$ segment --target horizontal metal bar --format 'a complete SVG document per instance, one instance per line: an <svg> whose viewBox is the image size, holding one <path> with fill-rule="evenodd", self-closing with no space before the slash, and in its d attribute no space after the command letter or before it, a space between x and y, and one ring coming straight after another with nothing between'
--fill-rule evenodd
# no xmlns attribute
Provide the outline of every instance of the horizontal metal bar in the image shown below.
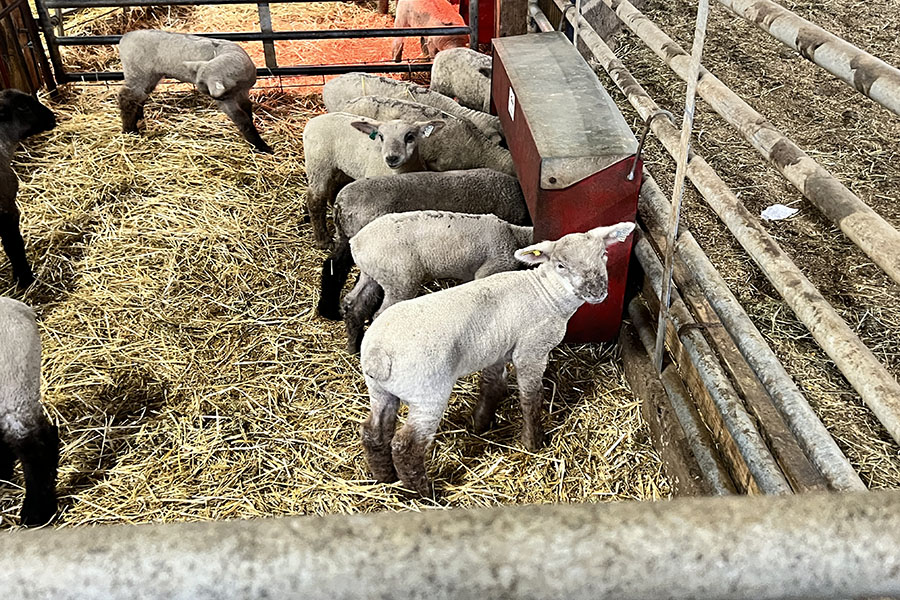
<svg viewBox="0 0 900 600"><path fill-rule="evenodd" d="M238 42L331 39L437 36L462 35L468 35L470 31L468 27L432 27L428 28L401 28L363 29L341 30L343 29L272 32L244 32L198 33L192 35ZM60 36L56 38L56 43L61 46L115 45L119 43L122 35L105 35L101 36Z"/></svg>
<svg viewBox="0 0 900 600"><path fill-rule="evenodd" d="M630 600L653 598L676 600L771 600L783 598L827 599L900 596L900 491L679 499L670 501L568 504L461 510L430 510L217 522L87 527L7 532L0 534L0 586L6 598L70 600L233 600L251 598L327 598L345 600L377 598L480 598Z"/></svg>
<svg viewBox="0 0 900 600"><path fill-rule="evenodd" d="M430 71L432 63L360 63L313 65L257 69L257 77L337 75L354 72L377 73L394 73ZM86 82L119 81L124 79L122 71L110 71L106 72L92 71L72 72L65 73L63 82Z"/></svg>
<svg viewBox="0 0 900 600"><path fill-rule="evenodd" d="M44 0L43 4L48 8L81 8L104 7L120 7L125 8L143 6L189 6L212 5L241 4L253 5L257 4L257 0ZM278 0L269 4L280 4L320 2L337 2L342 0Z"/></svg>

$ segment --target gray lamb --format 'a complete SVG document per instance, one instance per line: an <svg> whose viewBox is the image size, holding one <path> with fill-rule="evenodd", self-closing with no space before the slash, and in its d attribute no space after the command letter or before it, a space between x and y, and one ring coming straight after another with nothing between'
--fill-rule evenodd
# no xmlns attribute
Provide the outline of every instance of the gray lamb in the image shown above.
<svg viewBox="0 0 900 600"><path fill-rule="evenodd" d="M0 240L11 263L13 277L18 287L25 288L33 283L34 277L28 262L24 244L19 225L20 213L15 202L20 182L10 165L14 153L20 141L39 133L53 129L56 125L56 119L53 112L33 97L18 90L9 89L0 91Z"/></svg>
<svg viewBox="0 0 900 600"><path fill-rule="evenodd" d="M399 99L376 96L362 96L346 103L342 111L379 120L400 119L404 120L421 121L440 119L444 121L445 127L436 135L424 140L420 143L420 154L428 170L436 171L457 170L476 168L490 168L512 175L516 174L514 163L510 152L489 139L468 120L458 118L439 109L423 104Z"/></svg>
<svg viewBox="0 0 900 600"><path fill-rule="evenodd" d="M515 256L527 264L538 264L538 269L500 273L393 305L372 323L361 345L361 364L370 396L371 412L361 427L362 440L368 464L377 481L395 481L398 476L406 487L426 497L433 495L433 487L427 475L424 461L426 448L433 440L456 379L482 369L480 400L474 412L475 432L484 432L491 423L497 404L506 393L506 363L511 360L515 366L524 421L522 440L526 448L533 451L542 445L543 431L540 420L543 391L542 379L550 351L562 341L568 320L583 303L601 303L608 294L607 245L626 240L635 223L622 223L585 232L570 234L556 241L544 241L516 251ZM410 407L406 423L394 434L397 414L401 401Z"/></svg>
<svg viewBox="0 0 900 600"><path fill-rule="evenodd" d="M308 184L307 204L317 248L328 248L331 242L326 223L327 206L343 186L354 180L381 175L426 170L418 149L421 140L440 130L444 125L443 121L414 122L403 120L381 122L339 112L316 116L308 121L303 132L303 143Z"/></svg>
<svg viewBox="0 0 900 600"><path fill-rule="evenodd" d="M334 248L322 266L321 292L318 308L319 315L329 319L340 320L340 295L353 264L349 240L366 225L382 215L415 210L445 210L475 214L493 214L510 223L522 225L531 223L522 191L516 178L490 169L473 169L457 171L411 173L387 177L374 177L354 182L342 189L335 202L334 221L336 231Z"/></svg>
<svg viewBox="0 0 900 600"><path fill-rule="evenodd" d="M124 84L118 96L124 133L138 133L137 123L143 116L143 107L149 95L165 76L184 82L194 84L197 90L214 98L219 107L237 126L243 137L259 151L272 154L272 149L262 139L252 121L252 106L248 92L256 83L256 68L249 56L242 48L233 42L185 34L154 30L140 30L127 33L119 41L119 51L124 74Z"/></svg>
<svg viewBox="0 0 900 600"><path fill-rule="evenodd" d="M427 210L390 214L379 217L361 229L350 241L353 259L360 268L360 276L356 285L343 301L343 315L348 337L347 352L358 352L365 322L398 302L415 297L422 283L437 279L453 279L466 282L496 273L517 269L521 264L514 256L514 251L532 243L533 227L513 225L491 214L468 214L455 212ZM377 302L383 290L383 300L376 313Z"/></svg>
<svg viewBox="0 0 900 600"><path fill-rule="evenodd" d="M328 112L343 111L346 103L361 96L376 96L396 98L428 105L442 110L459 118L469 120L492 141L499 142L504 139L499 118L480 111L465 108L450 98L421 86L389 78L361 73L348 73L328 81L323 87L323 100Z"/></svg>
<svg viewBox="0 0 900 600"><path fill-rule="evenodd" d="M468 48L452 48L438 53L434 60L431 72L430 90L457 100L463 106L487 113L490 108L492 69L492 60L489 56Z"/></svg>
<svg viewBox="0 0 900 600"><path fill-rule="evenodd" d="M25 480L25 497L21 511L21 524L28 526L44 525L53 517L57 508L55 488L59 455L57 428L49 422L44 414L40 400L41 348L39 334L33 311L26 305L12 298L0 298L0 479L11 480L15 459L21 462Z"/></svg>

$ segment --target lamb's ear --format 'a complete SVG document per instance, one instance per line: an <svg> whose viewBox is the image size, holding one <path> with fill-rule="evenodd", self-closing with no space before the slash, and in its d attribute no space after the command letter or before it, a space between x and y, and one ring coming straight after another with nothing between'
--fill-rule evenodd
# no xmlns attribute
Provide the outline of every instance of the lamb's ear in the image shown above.
<svg viewBox="0 0 900 600"><path fill-rule="evenodd" d="M418 123L419 127L420 135L423 137L429 137L437 131L438 131L445 126L445 121L441 120L433 120L431 121Z"/></svg>
<svg viewBox="0 0 900 600"><path fill-rule="evenodd" d="M537 264L548 261L551 256L552 250L556 243L555 241L544 241L521 249L517 250L514 255L517 260L527 264Z"/></svg>
<svg viewBox="0 0 900 600"><path fill-rule="evenodd" d="M491 79L492 75L492 68L486 67L480 67L478 70L479 73L486 78Z"/></svg>
<svg viewBox="0 0 900 600"><path fill-rule="evenodd" d="M588 233L593 236L604 240L606 244L609 244L617 242L621 243L625 242L629 234L635 229L635 222L621 222L611 226L601 227L590 230Z"/></svg>
<svg viewBox="0 0 900 600"><path fill-rule="evenodd" d="M360 131L368 135L370 139L374 139L378 133L378 128L381 123L376 123L365 121L355 121L351 123L351 126Z"/></svg>

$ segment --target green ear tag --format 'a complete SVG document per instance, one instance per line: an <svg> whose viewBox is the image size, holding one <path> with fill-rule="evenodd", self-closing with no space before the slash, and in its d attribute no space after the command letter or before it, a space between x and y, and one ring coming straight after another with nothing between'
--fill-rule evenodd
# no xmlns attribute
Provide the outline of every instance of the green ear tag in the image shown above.
<svg viewBox="0 0 900 600"><path fill-rule="evenodd" d="M378 133L376 129L375 131L373 131L369 134L369 138L372 140L375 140L377 136Z"/></svg>

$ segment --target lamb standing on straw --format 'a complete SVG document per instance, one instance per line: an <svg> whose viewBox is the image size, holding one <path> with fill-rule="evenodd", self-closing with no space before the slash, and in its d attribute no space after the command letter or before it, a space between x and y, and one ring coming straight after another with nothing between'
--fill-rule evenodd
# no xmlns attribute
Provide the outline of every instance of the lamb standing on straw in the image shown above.
<svg viewBox="0 0 900 600"><path fill-rule="evenodd" d="M248 92L256 82L256 67L245 51L233 42L185 34L173 33L157 30L141 30L126 33L118 44L125 80L118 97L124 133L138 133L137 123L143 116L143 107L149 95L165 76L196 85L197 90L214 98L219 107L237 126L242 136L260 152L272 153L272 150L260 136L252 121L252 107Z"/></svg>
<svg viewBox="0 0 900 600"><path fill-rule="evenodd" d="M434 491L424 466L425 451L432 442L457 378L482 370L480 400L474 411L475 432L485 432L506 389L506 363L511 360L516 368L521 405L524 417L523 443L530 451L540 448L544 437L540 420L543 391L542 377L548 362L549 352L562 341L568 320L583 303L601 303L608 295L607 245L625 241L634 228L634 223L626 222L535 244L514 252L521 262L539 265L537 269L502 273L393 305L375 320L361 343L361 364L370 397L371 413L361 427L362 440L369 467L377 480L388 482L400 478L405 486L428 498ZM400 401L409 406L407 421L395 435L394 430Z"/></svg>
<svg viewBox="0 0 900 600"><path fill-rule="evenodd" d="M14 279L20 288L26 288L35 280L28 262L19 225L19 211L16 205L16 198L19 186L18 179L10 166L13 154L20 141L36 134L53 129L56 125L56 118L53 112L33 97L17 90L10 89L0 92L0 239L11 263Z"/></svg>
<svg viewBox="0 0 900 600"><path fill-rule="evenodd" d="M25 497L21 512L21 523L27 526L43 525L53 517L57 508L55 489L59 454L57 429L45 417L40 401L40 383L41 351L40 338L33 311L26 305L10 298L0 298L0 479L9 480L13 473L14 460L18 458L22 464L25 481Z"/></svg>

